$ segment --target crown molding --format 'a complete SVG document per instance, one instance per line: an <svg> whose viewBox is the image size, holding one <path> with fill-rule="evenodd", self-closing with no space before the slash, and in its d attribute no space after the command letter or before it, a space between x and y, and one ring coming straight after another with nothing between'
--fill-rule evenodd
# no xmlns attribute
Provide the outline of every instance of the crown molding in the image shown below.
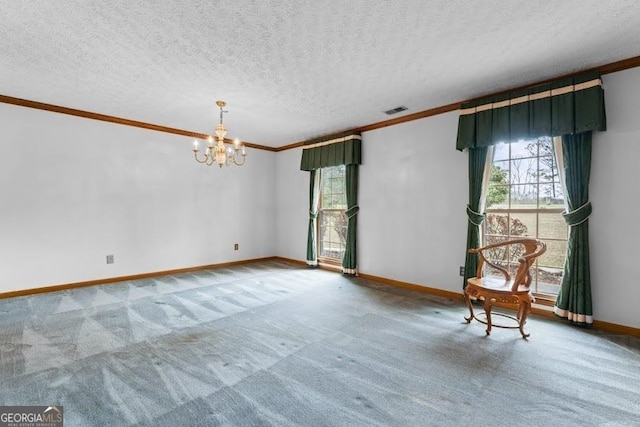
<svg viewBox="0 0 640 427"><path fill-rule="evenodd" d="M30 108L74 116L122 125L167 133L199 139L206 139L210 135L179 129L113 116L77 109L51 104L19 98L4 95L0 95L0 103L10 104ZM275 148L242 141L246 147L271 151L275 151Z"/></svg>
<svg viewBox="0 0 640 427"><path fill-rule="evenodd" d="M591 72L598 72L602 74L608 74L634 68L640 66L640 55L622 60L583 70L566 74L497 92L482 95L474 98L437 107L396 118L370 124L341 131L340 133L359 132L365 132L412 121L453 111L459 110L463 103L491 96L499 95L516 90L524 89L557 80ZM209 135L143 122L97 113L50 104L2 95L0 95L0 103L4 103L91 119L117 124L201 139L206 139ZM246 147L274 152L279 152L302 147L305 141L301 141L278 147L273 147L242 141Z"/></svg>
<svg viewBox="0 0 640 427"><path fill-rule="evenodd" d="M360 133L395 125L428 117L460 109L460 103L455 103L426 110L400 117L347 130L321 137L315 138L312 140L317 140L331 137L331 135L340 134ZM300 147L302 147L307 141L305 140L277 148L276 151L278 152Z"/></svg>
<svg viewBox="0 0 640 427"><path fill-rule="evenodd" d="M555 81L590 73L599 73L603 75L626 70L640 66L640 56L636 56L631 58L599 66L557 76L543 80L516 87L509 88L509 89L478 96L460 103L460 104L493 96L502 95L514 91L531 88L536 86L541 85Z"/></svg>
<svg viewBox="0 0 640 427"><path fill-rule="evenodd" d="M561 75L551 78L497 92L486 94L470 99L426 110L404 116L359 127L342 131L341 133L348 132L365 132L416 120L453 111L459 110L462 104L471 101L502 94L517 90L524 89L551 82L560 79L567 78L591 72L598 72L603 75L621 71L633 68L640 66L640 56L637 56L619 61L567 74ZM304 146L304 141L293 143L276 149L277 152L283 151Z"/></svg>

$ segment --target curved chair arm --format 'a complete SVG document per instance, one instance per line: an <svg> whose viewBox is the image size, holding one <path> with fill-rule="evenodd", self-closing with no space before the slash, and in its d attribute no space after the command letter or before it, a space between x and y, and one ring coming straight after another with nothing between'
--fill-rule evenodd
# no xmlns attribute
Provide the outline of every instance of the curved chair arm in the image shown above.
<svg viewBox="0 0 640 427"><path fill-rule="evenodd" d="M546 249L546 244L540 240L527 238L508 240L488 245L478 248L472 248L467 252L478 254L480 257L476 273L476 277L480 278L483 274L484 266L486 264L499 271L505 276L505 282L511 281L511 275L507 269L489 261L484 255L485 251L497 248L513 245L521 244L525 247L525 252L522 256L518 258L519 265L513 285L515 291L519 286L524 285L528 287L531 282L531 275L529 270L535 259L545 253Z"/></svg>
<svg viewBox="0 0 640 427"><path fill-rule="evenodd" d="M514 282L512 287L512 291L516 291L519 286L523 285L528 288L531 283L531 277L530 266L534 263L536 258L542 255L546 252L546 243L536 239L531 242L526 242L525 247L526 253L519 258L518 260L520 264L518 268Z"/></svg>
<svg viewBox="0 0 640 427"><path fill-rule="evenodd" d="M475 248L469 249L468 253L477 253L480 257L477 268L475 277L482 277L484 268L484 264L487 264L493 268L501 272L505 277L505 282L511 281L511 275L508 270L491 262L485 257L484 252L486 250L501 246L505 246L502 244L493 244L495 245L490 245L480 248Z"/></svg>

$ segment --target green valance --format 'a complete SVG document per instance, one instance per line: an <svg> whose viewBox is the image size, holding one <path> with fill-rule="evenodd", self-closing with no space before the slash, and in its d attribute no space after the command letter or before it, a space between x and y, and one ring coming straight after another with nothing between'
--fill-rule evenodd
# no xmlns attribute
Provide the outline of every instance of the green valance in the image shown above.
<svg viewBox="0 0 640 427"><path fill-rule="evenodd" d="M522 139L530 139L542 136L558 136L596 130L603 131L607 128L604 104L604 94L600 74L592 73L583 75L567 78L525 89L517 90L461 104L456 149L461 150L466 148L485 147L499 143Z"/></svg>
<svg viewBox="0 0 640 427"><path fill-rule="evenodd" d="M309 171L332 166L361 164L361 134L350 133L346 134L338 135L311 140L304 143L300 169L302 170Z"/></svg>

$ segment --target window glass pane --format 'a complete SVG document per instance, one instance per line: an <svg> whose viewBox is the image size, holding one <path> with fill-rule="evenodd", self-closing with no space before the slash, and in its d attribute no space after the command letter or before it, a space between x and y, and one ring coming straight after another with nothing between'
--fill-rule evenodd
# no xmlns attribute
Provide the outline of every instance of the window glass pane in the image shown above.
<svg viewBox="0 0 640 427"><path fill-rule="evenodd" d="M344 209L346 206L346 202L344 166L337 166L339 167L324 168L322 171L321 181L322 181L321 189L322 195L321 199L322 201L321 209Z"/></svg>
<svg viewBox="0 0 640 427"><path fill-rule="evenodd" d="M511 159L516 159L535 158L537 155L537 148L536 144L529 141L520 141L522 142L511 143Z"/></svg>
<svg viewBox="0 0 640 427"><path fill-rule="evenodd" d="M335 175L330 178L330 182L331 192L334 194L339 194L343 191L340 184L342 183L339 177L336 177Z"/></svg>
<svg viewBox="0 0 640 427"><path fill-rule="evenodd" d="M512 238L527 237L537 237L537 213L521 213L511 212L510 217L510 235Z"/></svg>
<svg viewBox="0 0 640 427"><path fill-rule="evenodd" d="M508 171L509 164L508 160L504 161L494 162L491 169L490 174L486 202L486 207L501 208L508 208L509 199L508 201L509 192L508 179L509 169Z"/></svg>
<svg viewBox="0 0 640 427"><path fill-rule="evenodd" d="M508 264L510 259L510 252L507 247L498 247L486 251L485 255L488 261L492 262L492 263L505 268Z"/></svg>
<svg viewBox="0 0 640 427"><path fill-rule="evenodd" d="M344 248L346 236L346 219L344 213L339 211L322 211L319 216L320 220L320 234L319 238L320 248L319 252L321 257L326 257L341 260L344 254Z"/></svg>
<svg viewBox="0 0 640 427"><path fill-rule="evenodd" d="M547 250L538 260L539 266L549 267L550 268L563 269L564 265L567 243L566 241L554 240L544 240L547 246Z"/></svg>
<svg viewBox="0 0 640 427"><path fill-rule="evenodd" d="M323 168L321 176L321 205L319 210L318 225L318 251L319 257L333 259L337 261L341 260L344 254L345 246L347 221L343 211L346 209L346 199L345 166L336 166L338 167Z"/></svg>
<svg viewBox="0 0 640 427"><path fill-rule="evenodd" d="M320 182L321 180L322 184L320 187L320 191L321 191L323 195L332 193L331 192L331 181L329 178L329 172L324 171L323 169L321 173L320 171Z"/></svg>
<svg viewBox="0 0 640 427"><path fill-rule="evenodd" d="M518 159L510 161L510 184L521 184L529 182L535 182L536 178L537 170L537 160L534 158L528 158L524 159Z"/></svg>
<svg viewBox="0 0 640 427"><path fill-rule="evenodd" d="M320 211L318 219L319 225L318 235L319 247L319 256L328 256L328 245L330 238L330 233L331 227L330 218L326 214L326 212Z"/></svg>
<svg viewBox="0 0 640 427"><path fill-rule="evenodd" d="M540 157L550 156L554 157L554 152L553 139L550 137L541 137L537 139L538 148Z"/></svg>
<svg viewBox="0 0 640 427"><path fill-rule="evenodd" d="M503 144L498 144L494 146L494 163L495 163L501 160L508 160L509 158L509 144L507 144L501 143Z"/></svg>
<svg viewBox="0 0 640 427"><path fill-rule="evenodd" d="M484 245L492 244L507 240L509 235L509 214L488 213L483 223L485 238Z"/></svg>
<svg viewBox="0 0 640 427"><path fill-rule="evenodd" d="M559 181L551 182L540 184L539 194L540 200L540 208L564 209L564 197L563 190L562 186Z"/></svg>
<svg viewBox="0 0 640 427"><path fill-rule="evenodd" d="M492 185L490 184L487 191L486 202L486 208L501 209L508 209L509 205L509 185Z"/></svg>
<svg viewBox="0 0 640 427"><path fill-rule="evenodd" d="M331 208L335 208L344 209L346 204L346 200L345 185L344 177L334 177L331 181L331 189L332 193L331 202Z"/></svg>
<svg viewBox="0 0 640 427"><path fill-rule="evenodd" d="M558 180L558 171L555 162L554 158L551 156L547 156L539 158L539 182L550 182Z"/></svg>
<svg viewBox="0 0 640 427"><path fill-rule="evenodd" d="M540 267L531 267L532 277L536 278L535 283L534 292L549 295L557 295L558 293L562 278L562 269L552 269Z"/></svg>
<svg viewBox="0 0 640 427"><path fill-rule="evenodd" d="M511 209L537 209L538 193L536 184L520 184L511 186Z"/></svg>
<svg viewBox="0 0 640 427"><path fill-rule="evenodd" d="M539 230L538 234L540 239L559 239L566 240L568 235L568 227L560 213L547 213L541 212L539 215Z"/></svg>
<svg viewBox="0 0 640 427"><path fill-rule="evenodd" d="M518 251L514 252L510 250L507 251L503 248L496 248L491 250L491 256L501 255L497 258L490 261L497 266L505 269L508 271L512 278L516 275L519 264L517 260L518 256L522 254ZM486 267L486 274L489 276L505 279L504 273L488 264Z"/></svg>
<svg viewBox="0 0 640 427"><path fill-rule="evenodd" d="M506 183L508 182L509 160L507 159L508 160L500 161L495 161L493 162L493 166L497 168L501 171L502 171L503 179L500 180L501 183Z"/></svg>
<svg viewBox="0 0 640 427"><path fill-rule="evenodd" d="M484 224L485 244L491 244L506 240L510 238L515 238L527 236L535 236L536 232L536 213L529 214L525 213L506 213L502 214L494 213L487 214Z"/></svg>

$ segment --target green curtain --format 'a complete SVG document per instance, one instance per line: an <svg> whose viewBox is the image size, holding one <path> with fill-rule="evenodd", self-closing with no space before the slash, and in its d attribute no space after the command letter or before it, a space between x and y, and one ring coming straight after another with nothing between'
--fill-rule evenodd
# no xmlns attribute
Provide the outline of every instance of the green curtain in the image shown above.
<svg viewBox="0 0 640 427"><path fill-rule="evenodd" d="M583 75L559 80L549 83L468 102L463 104L460 113L456 148L461 151L467 148L481 147L521 139L531 139L543 136L558 136L596 130L602 131L606 130L606 118L604 104L604 93L599 73L591 73Z"/></svg>
<svg viewBox="0 0 640 427"><path fill-rule="evenodd" d="M592 140L592 132L585 132L579 134L562 136L562 153L563 151L567 210L563 215L565 222L570 226L567 254L565 261L563 277L559 293L555 305L554 311L558 315L579 324L588 325L593 323L592 314L592 300L591 295L588 220L592 210L589 198L589 187Z"/></svg>
<svg viewBox="0 0 640 427"><path fill-rule="evenodd" d="M356 246L357 234L357 216L359 209L357 202L358 178L358 164L351 164L346 166L346 187L347 209L345 213L348 219L345 251L342 263L343 273L357 275L357 250Z"/></svg>
<svg viewBox="0 0 640 427"><path fill-rule="evenodd" d="M361 137L359 133L348 132L325 137L318 138L304 142L300 169L311 172L310 187L309 222L307 244L307 265L317 265L317 243L316 232L320 187L319 182L322 168L342 165L346 166L347 217L348 221L345 253L342 264L344 272L348 274L357 274L357 254L356 250L357 232L357 214L359 209L357 204L358 166L361 162Z"/></svg>
<svg viewBox="0 0 640 427"><path fill-rule="evenodd" d="M465 103L461 106L456 147L460 151L469 149L469 191L467 248L479 245L479 225L484 218L478 208L482 205L475 200L480 194L482 182L480 170L484 164L480 160L478 148L521 139L531 139L543 136L562 136L567 207L564 218L570 228L563 280L554 311L559 315L581 324L592 324L592 302L591 298L588 229L588 217L591 211L588 195L592 131L606 131L606 119L603 88L599 73L589 73L528 88L513 91ZM473 274L478 261L467 254L465 265L465 279Z"/></svg>
<svg viewBox="0 0 640 427"><path fill-rule="evenodd" d="M485 218L484 213L480 212L482 204L482 199L481 201L483 181L488 150L486 147L469 148L469 161L468 165L469 187L469 195L467 208L468 224L467 240L466 249L465 270L463 288L466 287L466 279L475 276L478 263L478 254L468 254L468 249L480 247L480 226Z"/></svg>
<svg viewBox="0 0 640 427"><path fill-rule="evenodd" d="M308 265L317 266L317 254L316 235L319 200L320 186L319 184L321 171L319 170L310 170L309 201L309 223L308 228L307 251L306 259Z"/></svg>
<svg viewBox="0 0 640 427"><path fill-rule="evenodd" d="M304 143L300 169L308 171L322 168L342 165L361 164L361 135L350 133L345 136L334 136L329 139L316 139L308 141Z"/></svg>

